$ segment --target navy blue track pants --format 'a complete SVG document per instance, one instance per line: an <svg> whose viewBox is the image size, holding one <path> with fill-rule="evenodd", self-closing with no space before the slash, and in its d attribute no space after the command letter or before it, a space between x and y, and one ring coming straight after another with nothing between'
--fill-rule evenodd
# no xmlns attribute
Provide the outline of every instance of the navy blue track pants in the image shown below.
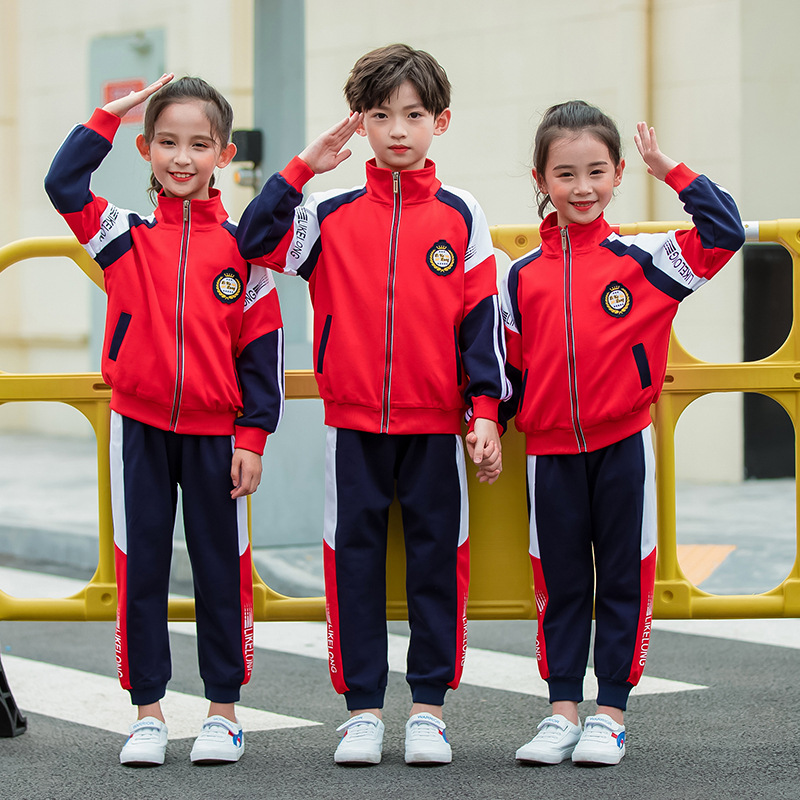
<svg viewBox="0 0 800 800"><path fill-rule="evenodd" d="M407 678L414 702L442 705L447 688L456 688L461 675L466 644L466 608L469 575L468 518L464 453L461 437L451 434L393 435L329 428L327 440L324 551L330 676L336 691L345 695L348 710L382 707L388 674L386 614L386 564L389 509L396 493L401 506L406 554L406 583L411 634L407 662Z"/></svg>
<svg viewBox="0 0 800 800"><path fill-rule="evenodd" d="M650 640L656 553L655 472L650 428L598 451L574 455L528 456L528 486L530 505L530 555L532 560L538 617L537 656L540 672L549 685L550 701L581 701L590 643L593 603L595 616L594 670L598 683L598 704L625 709L629 692L642 676Z"/></svg>
<svg viewBox="0 0 800 800"><path fill-rule="evenodd" d="M252 566L247 530L246 497L232 501L230 472L233 444L230 436L195 436L164 431L112 412L110 449L116 573L118 592L116 647L119 680L136 706L154 703L163 697L172 672L167 623L167 602L178 485L181 489L186 542L193 572L199 665L207 699L221 703L238 702L241 685L249 680L253 658Z"/></svg>

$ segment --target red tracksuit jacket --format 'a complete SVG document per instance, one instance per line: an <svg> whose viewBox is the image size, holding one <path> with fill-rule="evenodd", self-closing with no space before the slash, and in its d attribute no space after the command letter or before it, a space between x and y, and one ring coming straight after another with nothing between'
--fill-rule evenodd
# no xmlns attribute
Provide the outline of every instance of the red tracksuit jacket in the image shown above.
<svg viewBox="0 0 800 800"><path fill-rule="evenodd" d="M103 378L112 388L111 408L119 413L158 428L187 434L236 435L236 446L262 453L268 433L275 431L283 411L283 331L273 276L263 267L250 265L240 256L235 242L236 225L228 219L217 191L212 189L210 199L185 201L159 195L157 209L149 218L117 207L90 192L90 178L109 151L121 118L98 108L88 124L75 127L57 153L44 183L49 197L82 245L103 269L108 301L102 363Z"/></svg>
<svg viewBox="0 0 800 800"><path fill-rule="evenodd" d="M243 215L237 234L242 256L288 274L298 274L308 281L314 312L314 367L328 425L379 433L460 433L463 412L496 420L498 401L508 393L504 370L504 347L496 285L496 270L490 234L480 207L469 193L441 185L429 160L423 169L395 172L367 163L367 182L359 188L312 194L302 207L301 189L314 173L297 157L282 172L273 175Z"/></svg>

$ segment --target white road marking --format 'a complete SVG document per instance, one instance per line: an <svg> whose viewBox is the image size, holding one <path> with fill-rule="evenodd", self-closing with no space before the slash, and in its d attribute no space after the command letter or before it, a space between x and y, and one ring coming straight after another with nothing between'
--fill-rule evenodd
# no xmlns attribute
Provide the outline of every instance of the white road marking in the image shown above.
<svg viewBox="0 0 800 800"><path fill-rule="evenodd" d="M461 683L490 689L495 689L548 698L548 686L539 675L536 660L531 657L469 647ZM256 622L254 639L255 647L328 661L326 625L319 622ZM702 689L707 687L689 683L645 676L634 690L636 694L654 694ZM389 634L389 670L403 674L406 670L406 656L409 640L407 636ZM194 623L176 622L170 624L170 630L177 634L194 635ZM584 685L585 699L596 698L596 683L593 675L587 675Z"/></svg>
<svg viewBox="0 0 800 800"><path fill-rule="evenodd" d="M40 714L125 735L129 733L129 726L136 718L127 693L121 690L119 682L114 678L5 654L3 658L3 665L17 705L23 712ZM162 704L169 730L169 739L195 738L208 711L208 703L204 698L168 690ZM322 723L237 705L237 716L246 732L314 726Z"/></svg>
<svg viewBox="0 0 800 800"><path fill-rule="evenodd" d="M778 618L776 619L701 619L679 620L653 620L653 629L677 633L724 639L750 643L795 649L800 649L800 618Z"/></svg>

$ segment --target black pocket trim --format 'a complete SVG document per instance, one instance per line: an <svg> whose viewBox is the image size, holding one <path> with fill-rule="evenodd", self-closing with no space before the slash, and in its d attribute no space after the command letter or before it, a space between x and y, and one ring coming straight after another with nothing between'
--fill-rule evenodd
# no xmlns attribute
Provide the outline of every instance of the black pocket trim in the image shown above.
<svg viewBox="0 0 800 800"><path fill-rule="evenodd" d="M640 378L641 386L643 390L652 386L652 380L647 356L644 345L641 342L632 347L632 352L636 363Z"/></svg>
<svg viewBox="0 0 800 800"><path fill-rule="evenodd" d="M458 337L458 331L456 326L453 327L454 335L456 365L456 369L457 385L460 386L463 380L463 376L461 360Z"/></svg>
<svg viewBox="0 0 800 800"><path fill-rule="evenodd" d="M118 353L132 318L131 314L122 311L118 319L111 342L108 355L109 360L116 361Z"/></svg>
<svg viewBox="0 0 800 800"><path fill-rule="evenodd" d="M318 374L323 374L323 369L324 357L332 322L332 315L328 315L323 330L318 353L316 370Z"/></svg>

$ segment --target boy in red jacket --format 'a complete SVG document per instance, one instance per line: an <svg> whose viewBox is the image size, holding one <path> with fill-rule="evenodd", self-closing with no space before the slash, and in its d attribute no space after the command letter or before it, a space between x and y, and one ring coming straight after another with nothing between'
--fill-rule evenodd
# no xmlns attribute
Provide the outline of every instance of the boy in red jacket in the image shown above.
<svg viewBox="0 0 800 800"><path fill-rule="evenodd" d="M441 715L445 692L459 684L465 651L468 580L468 510L461 422L464 411L470 427L466 445L483 481L493 482L502 468L496 411L507 390L493 248L483 212L469 193L441 185L427 153L434 136L444 134L450 123L450 85L443 68L428 54L398 43L370 52L357 61L344 89L352 114L315 140L281 172L272 176L244 214L236 236L244 257L307 280L314 309L314 366L328 427L324 542L330 675L337 691L344 694L350 714L334 759L341 764L380 762L384 727L380 716L388 674L385 571L388 512L396 490L402 509L407 562L407 593L411 632L407 677L413 701L406 732L406 763L448 763L452 756ZM367 137L375 157L366 164L367 184L353 190L311 194L302 206L302 186L314 175L331 170L351 154L342 149L354 132Z"/></svg>

